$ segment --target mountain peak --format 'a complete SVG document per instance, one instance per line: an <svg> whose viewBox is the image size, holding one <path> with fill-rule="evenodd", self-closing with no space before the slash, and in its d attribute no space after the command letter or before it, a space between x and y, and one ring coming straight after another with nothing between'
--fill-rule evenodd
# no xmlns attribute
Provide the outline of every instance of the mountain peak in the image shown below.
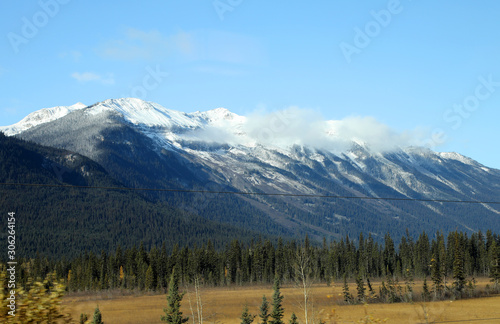
<svg viewBox="0 0 500 324"><path fill-rule="evenodd" d="M79 102L70 106L59 106L48 108L44 108L31 113L17 123L13 124L14 125L0 127L0 131L3 131L6 135L10 136L18 134L26 130L39 125L47 123L65 116L73 111L81 109L88 107L84 104Z"/></svg>

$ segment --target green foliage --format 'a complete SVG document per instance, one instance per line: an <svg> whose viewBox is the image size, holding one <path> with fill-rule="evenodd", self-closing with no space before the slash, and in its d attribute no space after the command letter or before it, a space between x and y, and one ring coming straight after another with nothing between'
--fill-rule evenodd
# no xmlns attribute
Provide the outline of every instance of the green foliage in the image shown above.
<svg viewBox="0 0 500 324"><path fill-rule="evenodd" d="M18 235L21 243L16 246L16 253L27 257L35 257L37 253L50 258L73 258L86 251L98 253L102 250L108 252L115 249L120 245L125 248L130 248L142 241L148 246L166 244L168 251L176 245L191 246L205 243L210 239L217 248L223 247L233 236L249 242L257 234L243 225L239 227L221 223L216 219L210 220L171 206L181 206L181 199L187 199L184 194L171 204L146 197L144 192L113 190L79 189L64 187L49 187L55 185L76 186L123 187L127 185L119 181L99 164L81 155L64 150L41 146L12 137L7 137L0 132L0 183L22 183L48 185L35 187L23 186L0 186L0 204L22 216L17 219L17 225L24 230Z"/></svg>
<svg viewBox="0 0 500 324"><path fill-rule="evenodd" d="M344 301L347 303L352 303L353 299L353 297L351 293L349 291L349 286L347 282L347 276L348 275L344 274L343 295Z"/></svg>
<svg viewBox="0 0 500 324"><path fill-rule="evenodd" d="M431 293L429 287L427 283L427 278L424 278L422 294L422 299L425 301L429 301L430 299Z"/></svg>
<svg viewBox="0 0 500 324"><path fill-rule="evenodd" d="M457 296L460 296L465 287L466 282L465 267L464 253L465 247L463 240L459 234L455 232L454 247L453 270L453 276L454 280L453 285L456 292Z"/></svg>
<svg viewBox="0 0 500 324"><path fill-rule="evenodd" d="M298 324L298 319L296 315L294 314L296 313L292 313L291 318L289 322L289 324Z"/></svg>
<svg viewBox="0 0 500 324"><path fill-rule="evenodd" d="M91 324L104 324L104 322L102 320L102 315L98 307L98 305L95 309L93 317Z"/></svg>
<svg viewBox="0 0 500 324"><path fill-rule="evenodd" d="M260 324L267 324L270 315L269 312L269 303L266 298L266 296L263 296L262 301L262 303L259 309L259 316L261 320Z"/></svg>
<svg viewBox="0 0 500 324"><path fill-rule="evenodd" d="M489 253L490 265L490 269L489 276L495 287L497 289L500 283L500 247L497 243L496 240L493 240L490 246Z"/></svg>
<svg viewBox="0 0 500 324"><path fill-rule="evenodd" d="M189 318L184 316L180 310L180 303L185 293L179 293L179 280L175 270L171 276L169 284L167 299L167 308L164 308L165 315L161 315L161 321L166 322L172 324L182 324L187 322Z"/></svg>
<svg viewBox="0 0 500 324"><path fill-rule="evenodd" d="M174 268L178 269L178 276L182 284L193 284L196 279L206 285L220 285L252 283L272 283L275 272L283 282L294 282L302 280L293 265L298 250L304 249L295 241L282 241L275 245L270 241L260 238L246 244L236 240L217 250L210 240L206 244L190 247L177 245L169 251L166 243L159 248L155 246L148 247L146 243L139 246L128 248L117 247L115 251L96 253L89 251L72 258L50 259L41 255L32 259L18 259L19 275L19 285L26 285L28 274L35 278L44 278L51 272L56 272L58 278L63 278L68 291L84 291L122 288L161 292L167 290L171 274ZM367 239L362 247L357 247L348 237L320 246L311 244L308 249L308 277L313 282L328 282L332 280L357 282L358 293L344 289L345 300L351 304L363 288L362 294L372 300L376 298L368 278L381 278L383 273L391 273L383 270L384 259L383 252L385 247ZM459 251L455 251L455 232L451 232L447 247L444 237L440 235L428 243L429 251L423 253L432 257L427 265L428 271L431 275L428 284L435 300L445 296L445 278L452 278L454 272L463 274L465 278L491 276L493 283L500 278L500 270L498 265L498 235L491 233L486 241L481 235L462 236L460 246L466 246ZM412 301L414 277L420 278L414 265L420 257L417 253L410 253L403 258L400 251L396 255L395 273L384 277L385 290L381 289L380 299ZM407 251L422 243L421 239L415 243L405 238ZM361 278L353 273L362 274L367 282L361 287ZM406 257L405 266L399 265ZM365 271L358 271L361 267L365 267ZM263 318L259 317L259 321L263 322ZM400 278L404 284L399 284Z"/></svg>
<svg viewBox="0 0 500 324"><path fill-rule="evenodd" d="M279 276L275 276L273 287L272 306L272 310L270 316L269 324L283 324L285 323L281 320L284 316L284 309L282 303L284 298L281 294L280 289L280 281L278 277Z"/></svg>
<svg viewBox="0 0 500 324"><path fill-rule="evenodd" d="M241 324L251 324L256 316L257 315L254 315L250 314L248 309L248 305L245 305L241 316Z"/></svg>
<svg viewBox="0 0 500 324"><path fill-rule="evenodd" d="M363 278L362 278L361 274L358 274L356 278L357 290L357 298L359 302L364 302L365 300L366 294L366 290Z"/></svg>
<svg viewBox="0 0 500 324"><path fill-rule="evenodd" d="M88 315L84 313L81 313L79 321L79 324L86 324L86 323L88 320Z"/></svg>

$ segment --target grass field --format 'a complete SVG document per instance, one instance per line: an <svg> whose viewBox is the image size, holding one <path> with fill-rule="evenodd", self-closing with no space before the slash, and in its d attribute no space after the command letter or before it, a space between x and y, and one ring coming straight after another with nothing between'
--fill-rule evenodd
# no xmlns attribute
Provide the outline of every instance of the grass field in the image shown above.
<svg viewBox="0 0 500 324"><path fill-rule="evenodd" d="M386 323L426 323L424 312L427 313L428 322L459 323L500 323L500 296L464 300L423 303L371 304L366 306L360 305L340 305L342 288L340 284L329 287L325 285L312 287L315 318L320 318L327 323L355 323L368 314L380 319L387 319ZM110 293L101 292L90 295L65 297L63 304L72 315L74 319L78 319L81 313L87 313L91 317L97 304L103 315L103 320L106 324L149 323L161 323L160 318L166 305L166 295L159 295L121 296L118 292ZM208 324L224 323L231 324L240 323L240 316L244 305L247 303L251 314L258 314L263 294L271 301L272 287L202 288L203 312L204 322ZM300 302L303 296L298 288L284 286L281 291L284 297L285 316L284 320L287 324L293 311L301 321L303 312ZM193 323L189 302L189 296L194 304L194 295L186 294L182 302L182 309L185 315L190 317L189 323ZM354 294L355 286L351 283L350 291ZM478 287L487 283L479 282ZM417 287L422 285L418 282Z"/></svg>

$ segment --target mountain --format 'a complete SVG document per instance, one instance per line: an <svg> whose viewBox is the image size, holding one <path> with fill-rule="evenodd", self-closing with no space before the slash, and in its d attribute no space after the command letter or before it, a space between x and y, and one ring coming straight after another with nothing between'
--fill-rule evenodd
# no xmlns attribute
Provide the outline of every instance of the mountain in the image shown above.
<svg viewBox="0 0 500 324"><path fill-rule="evenodd" d="M25 258L34 257L37 253L50 257L74 257L85 251L100 252L114 250L119 246L123 248L130 248L142 241L146 247L157 246L165 243L167 249L172 250L176 244L185 245L201 244L211 240L215 246L221 247L228 242L228 237L237 237L247 242L258 235L258 233L206 220L187 212L172 207L160 202L155 203L132 191L79 188L73 186L114 188L125 186L105 171L103 167L86 157L74 152L42 146L0 134L0 204L4 212L16 212L16 254ZM29 184L37 184L37 186L23 186L5 185L6 183ZM8 233L0 233L0 239L6 240Z"/></svg>
<svg viewBox="0 0 500 324"><path fill-rule="evenodd" d="M185 113L165 108L158 104L130 98L108 100L83 108L62 110L59 114L47 114L35 124L22 121L15 125L1 128L5 133L44 145L76 152L97 162L114 178L131 188L181 189L179 192L145 192L148 199L167 202L174 206L197 214L206 219L274 235L301 235L307 233L316 238L346 235L357 236L361 230L381 239L386 232L401 236L407 229L412 233L460 230L468 232L491 229L498 231L500 227L500 207L495 204L450 203L426 201L410 201L405 199L486 201L497 201L500 193L500 171L486 167L460 154L434 152L426 148L389 146L380 148L359 138L342 139L343 129L333 120L308 128L297 126L294 118L285 114L264 118L239 116L223 108L203 112ZM348 197L394 198L399 200L352 199ZM185 190L208 191L212 193L190 193ZM349 198L322 198L313 196L336 196ZM250 194L231 194L215 192L256 193Z"/></svg>

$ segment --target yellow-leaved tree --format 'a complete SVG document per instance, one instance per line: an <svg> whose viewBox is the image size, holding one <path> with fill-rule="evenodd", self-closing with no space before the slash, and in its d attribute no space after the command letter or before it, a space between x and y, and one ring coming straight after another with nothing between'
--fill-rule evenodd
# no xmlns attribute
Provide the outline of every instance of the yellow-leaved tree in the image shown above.
<svg viewBox="0 0 500 324"><path fill-rule="evenodd" d="M63 295L65 291L65 287L62 281L56 279L55 273L51 273L42 281L36 281L30 278L28 280L25 288L16 285L15 289L9 288L9 280L6 275L5 266L0 264L0 281L2 284L2 289L0 289L0 322L5 323L70 323L72 320L70 315L64 313L61 304Z"/></svg>

